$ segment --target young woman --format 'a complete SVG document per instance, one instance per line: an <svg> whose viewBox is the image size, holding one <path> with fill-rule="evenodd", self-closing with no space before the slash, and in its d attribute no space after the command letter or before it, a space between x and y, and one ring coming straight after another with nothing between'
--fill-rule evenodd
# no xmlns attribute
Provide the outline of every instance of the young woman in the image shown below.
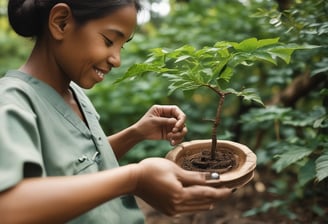
<svg viewBox="0 0 328 224"><path fill-rule="evenodd" d="M176 106L154 106L135 124L120 132L108 137L104 134L98 122L99 116L82 90L90 88L102 81L112 68L120 67L120 51L124 44L131 39L136 25L136 16L141 7L137 0L9 0L8 13L10 24L19 35L35 38L35 46L28 60L17 70L9 71L0 81L0 219L2 224L9 223L109 223L118 224L143 223L144 219L132 196L138 196L160 211L169 215L210 209L214 202L227 196L231 193L228 189L216 189L205 186L205 175L201 173L185 171L169 161L161 158L149 158L135 164L119 167L117 160L140 141L148 139L152 140L167 139L174 145L180 143L187 131L185 127L185 114Z"/></svg>

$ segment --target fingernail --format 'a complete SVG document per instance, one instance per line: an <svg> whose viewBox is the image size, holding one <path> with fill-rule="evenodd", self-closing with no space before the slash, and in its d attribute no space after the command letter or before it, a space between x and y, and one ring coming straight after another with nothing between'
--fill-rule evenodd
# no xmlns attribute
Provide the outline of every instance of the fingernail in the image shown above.
<svg viewBox="0 0 328 224"><path fill-rule="evenodd" d="M236 192L237 188L235 188L231 190L231 194L232 193Z"/></svg>

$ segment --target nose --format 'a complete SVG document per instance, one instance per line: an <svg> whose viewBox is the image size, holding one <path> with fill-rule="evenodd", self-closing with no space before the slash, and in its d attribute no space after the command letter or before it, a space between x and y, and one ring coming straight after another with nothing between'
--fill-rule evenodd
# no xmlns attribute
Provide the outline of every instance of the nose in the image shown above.
<svg viewBox="0 0 328 224"><path fill-rule="evenodd" d="M121 63L120 48L119 50L115 50L111 52L108 58L108 62L111 66L116 67L114 68L120 67Z"/></svg>

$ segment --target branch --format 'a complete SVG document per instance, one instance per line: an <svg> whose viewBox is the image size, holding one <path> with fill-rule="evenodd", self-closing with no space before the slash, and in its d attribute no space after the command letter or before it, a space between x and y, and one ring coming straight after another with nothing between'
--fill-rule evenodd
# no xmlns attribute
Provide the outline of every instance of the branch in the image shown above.
<svg viewBox="0 0 328 224"><path fill-rule="evenodd" d="M281 104L287 107L291 107L294 106L297 101L301 98L308 95L310 92L318 87L322 84L326 82L328 82L328 74L323 73L314 76L310 76L309 72L307 72L296 77L288 87L279 94L273 97L273 98L269 104L274 105Z"/></svg>

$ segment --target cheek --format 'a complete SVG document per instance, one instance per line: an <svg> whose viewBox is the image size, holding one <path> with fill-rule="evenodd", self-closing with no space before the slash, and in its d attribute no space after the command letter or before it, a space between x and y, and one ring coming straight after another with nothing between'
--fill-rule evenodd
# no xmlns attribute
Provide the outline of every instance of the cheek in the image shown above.
<svg viewBox="0 0 328 224"><path fill-rule="evenodd" d="M70 38L66 40L56 47L57 62L61 69L64 74L71 80L79 84L83 85L91 85L89 84L92 80L94 66L103 65L106 60L106 55L108 50L102 41L98 38L86 33L80 33L75 35L74 38ZM76 38L77 35L80 37Z"/></svg>
<svg viewBox="0 0 328 224"><path fill-rule="evenodd" d="M77 74L76 73L80 76L95 65L99 60L100 50L93 46L89 45L80 45L79 47L72 49L68 52L67 51L66 60L69 63L72 70L74 68L75 72L73 73Z"/></svg>
<svg viewBox="0 0 328 224"><path fill-rule="evenodd" d="M74 62L75 60L75 66L79 67L81 75L82 74L83 74L90 71L91 69L92 71L95 66L103 65L101 66L102 68L105 61L106 63L106 52L101 48L94 46L85 46L79 53L75 55Z"/></svg>
<svg viewBox="0 0 328 224"><path fill-rule="evenodd" d="M86 40L81 42L77 47L75 55L76 57L80 57L79 58L82 63L84 61L96 63L100 61L100 60L104 60L104 57L106 57L107 48L105 47L103 42L101 42L95 38L90 38Z"/></svg>
<svg viewBox="0 0 328 224"><path fill-rule="evenodd" d="M86 28L78 31L72 34L69 39L66 45L69 50L68 54L72 54L72 60L77 61L74 63L81 63L82 68L85 64L95 63L99 63L100 60L104 60L105 55L107 49L104 43L103 39L101 39L97 32L92 29L88 29Z"/></svg>

